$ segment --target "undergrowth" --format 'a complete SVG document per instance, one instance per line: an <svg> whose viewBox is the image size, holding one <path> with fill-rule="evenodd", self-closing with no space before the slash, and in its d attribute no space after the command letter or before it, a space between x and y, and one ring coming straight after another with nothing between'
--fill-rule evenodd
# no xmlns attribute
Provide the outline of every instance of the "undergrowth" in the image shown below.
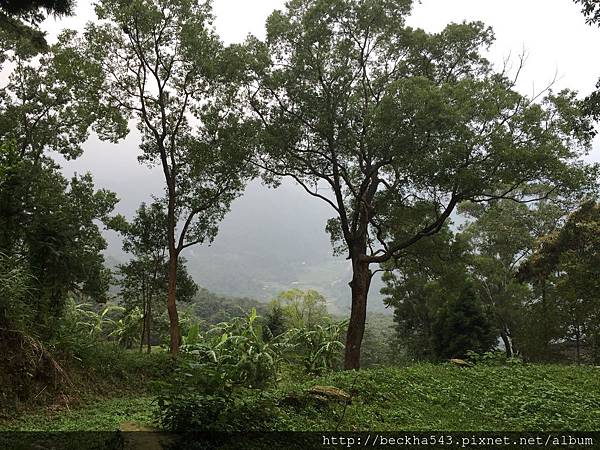
<svg viewBox="0 0 600 450"><path fill-rule="evenodd" d="M516 431L594 431L600 421L600 372L597 368L578 366L532 365L456 367L446 364L422 364L407 367L368 369L357 372L333 372L319 377L297 376L294 384L280 380L276 386L248 396L241 394L238 400L253 430L302 431L321 431L337 429L341 431L484 431L489 430ZM4 425L3 429L42 430L116 430L121 422L130 421L155 427L153 411L156 406L152 397L131 394L122 398L97 400L81 408L51 413L47 411L25 417ZM335 400L326 401L310 399L309 390L315 386L333 386L345 391L352 396L350 404ZM231 421L238 429L246 430L243 416ZM253 414L258 407L263 408L260 415Z"/></svg>

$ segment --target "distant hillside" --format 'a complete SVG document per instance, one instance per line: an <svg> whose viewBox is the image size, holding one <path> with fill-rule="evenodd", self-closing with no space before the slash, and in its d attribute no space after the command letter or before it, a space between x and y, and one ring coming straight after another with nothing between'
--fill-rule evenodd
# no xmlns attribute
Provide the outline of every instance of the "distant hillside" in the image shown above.
<svg viewBox="0 0 600 450"><path fill-rule="evenodd" d="M351 277L349 263L342 258L334 258L325 225L334 212L323 202L309 196L296 184L288 180L276 189L266 188L258 180L249 184L243 196L233 202L231 210L220 225L219 234L212 245L195 246L186 250L183 256L187 259L190 272L198 284L218 294L229 296L254 298L265 301L271 299L280 291L294 287L317 289L329 298L331 312L342 314L349 312L350 292L347 284ZM120 199L115 211L131 219L141 202L151 202L153 194L160 196L163 188L162 172L157 168L150 169L137 163L139 135L134 131L127 139L116 145L108 145L92 135L81 158L68 161L58 155L56 158L66 176L91 171L97 187L109 189L117 193ZM109 244L106 254L108 265L114 265L127 259L121 248L121 239L117 233L105 230L104 234ZM378 279L373 282L368 309L374 311L385 311L379 294L380 284ZM116 159L120 164L113 164Z"/></svg>
<svg viewBox="0 0 600 450"><path fill-rule="evenodd" d="M318 200L310 198L298 187L290 183L283 184L278 190L269 189L254 181L248 188L244 196L234 202L230 212L221 224L219 234L212 245L195 247L186 252L190 272L199 284L216 293L232 296L251 297L266 301L276 296L278 292L295 287L302 289L316 289L325 295L329 301L329 308L332 313L343 314L349 313L350 295L348 284L351 278L350 263L343 258L333 257L330 240L325 231L325 224L332 215L328 206ZM379 291L380 283L374 281L370 301L370 310L384 311Z"/></svg>
<svg viewBox="0 0 600 450"><path fill-rule="evenodd" d="M351 278L351 264L343 258L332 256L331 243L324 227L331 214L329 207L319 200L310 198L298 187L291 183L285 183L277 189L269 189L256 180L249 185L244 195L233 202L230 212L221 223L218 236L211 245L200 245L186 249L183 255L187 260L189 271L199 285L220 296L253 298L265 302L273 298L280 292L291 288L316 289L328 298L330 313L345 315L350 311L350 291L348 284ZM115 233L104 232L109 244L107 258L112 265L128 257L121 251L120 237ZM372 285L369 307L371 311L387 312L383 305L379 291L381 284L378 278ZM120 210L130 218L135 211ZM132 204L129 198L126 204Z"/></svg>
<svg viewBox="0 0 600 450"><path fill-rule="evenodd" d="M193 311L197 318L207 324L216 324L230 320L235 317L242 317L248 315L254 307L260 316L264 316L267 312L267 304L248 298L236 298L220 296L202 288L192 301Z"/></svg>

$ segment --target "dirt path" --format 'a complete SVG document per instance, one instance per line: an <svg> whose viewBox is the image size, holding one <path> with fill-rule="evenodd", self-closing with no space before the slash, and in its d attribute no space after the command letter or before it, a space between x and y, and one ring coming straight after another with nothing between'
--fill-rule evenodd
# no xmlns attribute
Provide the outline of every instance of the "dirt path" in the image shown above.
<svg viewBox="0 0 600 450"><path fill-rule="evenodd" d="M119 428L122 433L124 443L123 450L162 450L165 437L158 433L156 429L146 426L140 425L134 422L127 421L122 423Z"/></svg>

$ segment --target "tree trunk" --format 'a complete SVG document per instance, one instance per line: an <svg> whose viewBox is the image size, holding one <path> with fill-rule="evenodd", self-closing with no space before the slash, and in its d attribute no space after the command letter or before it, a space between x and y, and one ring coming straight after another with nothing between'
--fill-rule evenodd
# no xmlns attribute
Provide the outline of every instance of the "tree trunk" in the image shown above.
<svg viewBox="0 0 600 450"><path fill-rule="evenodd" d="M360 357L361 345L364 333L366 318L367 298L371 280L371 273L368 263L359 260L359 256L355 256L352 263L353 269L353 276L352 280L349 284L351 288L352 298L350 321L348 327L346 342L344 368L347 370L360 369Z"/></svg>
<svg viewBox="0 0 600 450"><path fill-rule="evenodd" d="M542 296L542 306L543 316L542 321L543 343L544 353L544 358L548 358L550 345L550 335L548 322L549 318L547 301L546 282L546 277L544 277L541 282Z"/></svg>
<svg viewBox="0 0 600 450"><path fill-rule="evenodd" d="M510 330L506 324L504 324L501 330L500 335L505 347L506 357L510 358L514 356L514 351L512 341L510 334Z"/></svg>
<svg viewBox="0 0 600 450"><path fill-rule="evenodd" d="M144 306L144 311L142 325L142 329L140 338L140 342L139 351L141 353L143 351L144 339L146 335L146 313L145 308Z"/></svg>
<svg viewBox="0 0 600 450"><path fill-rule="evenodd" d="M169 174L166 168L165 173L167 180L168 192L167 224L168 228L167 232L169 259L167 305L170 327L170 352L174 355L178 354L180 342L180 336L179 323L176 302L177 269L179 252L176 242L175 236L177 221L175 210L176 194L174 173ZM163 160L163 169L166 163ZM172 168L173 172L176 169Z"/></svg>
<svg viewBox="0 0 600 450"><path fill-rule="evenodd" d="M179 350L180 339L180 335L178 315L176 305L176 281L178 257L176 250L171 249L169 253L169 267L168 288L167 303L170 326L170 350L172 354L177 354Z"/></svg>
<svg viewBox="0 0 600 450"><path fill-rule="evenodd" d="M144 339L146 332L147 308L145 283L143 281L142 286L142 298L143 314L142 329L140 339L140 346L139 348L140 354L143 350Z"/></svg>
<svg viewBox="0 0 600 450"><path fill-rule="evenodd" d="M149 296L147 302L147 319L146 330L147 338L146 336L147 342L147 354L151 353L151 327L152 319L151 308L151 304L152 296Z"/></svg>

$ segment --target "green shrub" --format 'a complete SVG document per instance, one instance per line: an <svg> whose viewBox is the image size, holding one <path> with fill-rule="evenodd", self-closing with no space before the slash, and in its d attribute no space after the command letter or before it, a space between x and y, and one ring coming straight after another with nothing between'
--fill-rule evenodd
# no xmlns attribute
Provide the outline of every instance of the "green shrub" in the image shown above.
<svg viewBox="0 0 600 450"><path fill-rule="evenodd" d="M274 385L281 362L299 364L309 373L318 373L333 369L341 358L343 346L340 337L348 323L344 322L316 325L309 329L297 327L275 337L263 332L254 308L250 315L217 325L203 333L196 327L190 327L182 346L178 365L171 380L157 382L157 420L166 430L188 431L225 430L264 430L274 418L276 408L274 398L264 389Z"/></svg>
<svg viewBox="0 0 600 450"><path fill-rule="evenodd" d="M262 328L257 322L256 309L248 317L235 319L215 326L202 335L193 330L193 339L187 340L197 342L183 345L178 365L172 380L156 383L158 390L157 402L158 408L157 414L159 423L167 430L189 431L194 430L220 430L247 429L255 422L259 429L269 417L269 399L264 398L257 390L275 382L280 351L278 342L264 342ZM266 403L257 408L258 403Z"/></svg>
<svg viewBox="0 0 600 450"><path fill-rule="evenodd" d="M20 330L30 329L31 321L33 313L29 304L27 303L26 298L30 288L31 275L17 258L8 256L0 253L0 326L4 328L10 328Z"/></svg>
<svg viewBox="0 0 600 450"><path fill-rule="evenodd" d="M159 390L157 398L157 419L164 429L174 431L237 431L262 430L272 419L275 407L275 401L260 390L247 388L243 386L232 384L225 373L216 365L203 364L199 366L186 359L177 370L172 382L161 382L155 383Z"/></svg>
<svg viewBox="0 0 600 450"><path fill-rule="evenodd" d="M331 322L324 325L316 325L312 329L298 328L289 330L278 338L281 343L286 355L291 362L299 362L305 369L309 373L317 374L335 368L341 359L344 345L340 339L347 325L347 321L340 322Z"/></svg>
<svg viewBox="0 0 600 450"><path fill-rule="evenodd" d="M57 325L56 332L50 342L50 345L59 352L71 356L78 358L88 350L96 346L101 338L107 339L112 332L116 329L117 325L116 314L123 314L124 308L114 305L107 305L97 311L95 307L88 303L77 303L73 297L69 297L66 301L62 317Z"/></svg>

